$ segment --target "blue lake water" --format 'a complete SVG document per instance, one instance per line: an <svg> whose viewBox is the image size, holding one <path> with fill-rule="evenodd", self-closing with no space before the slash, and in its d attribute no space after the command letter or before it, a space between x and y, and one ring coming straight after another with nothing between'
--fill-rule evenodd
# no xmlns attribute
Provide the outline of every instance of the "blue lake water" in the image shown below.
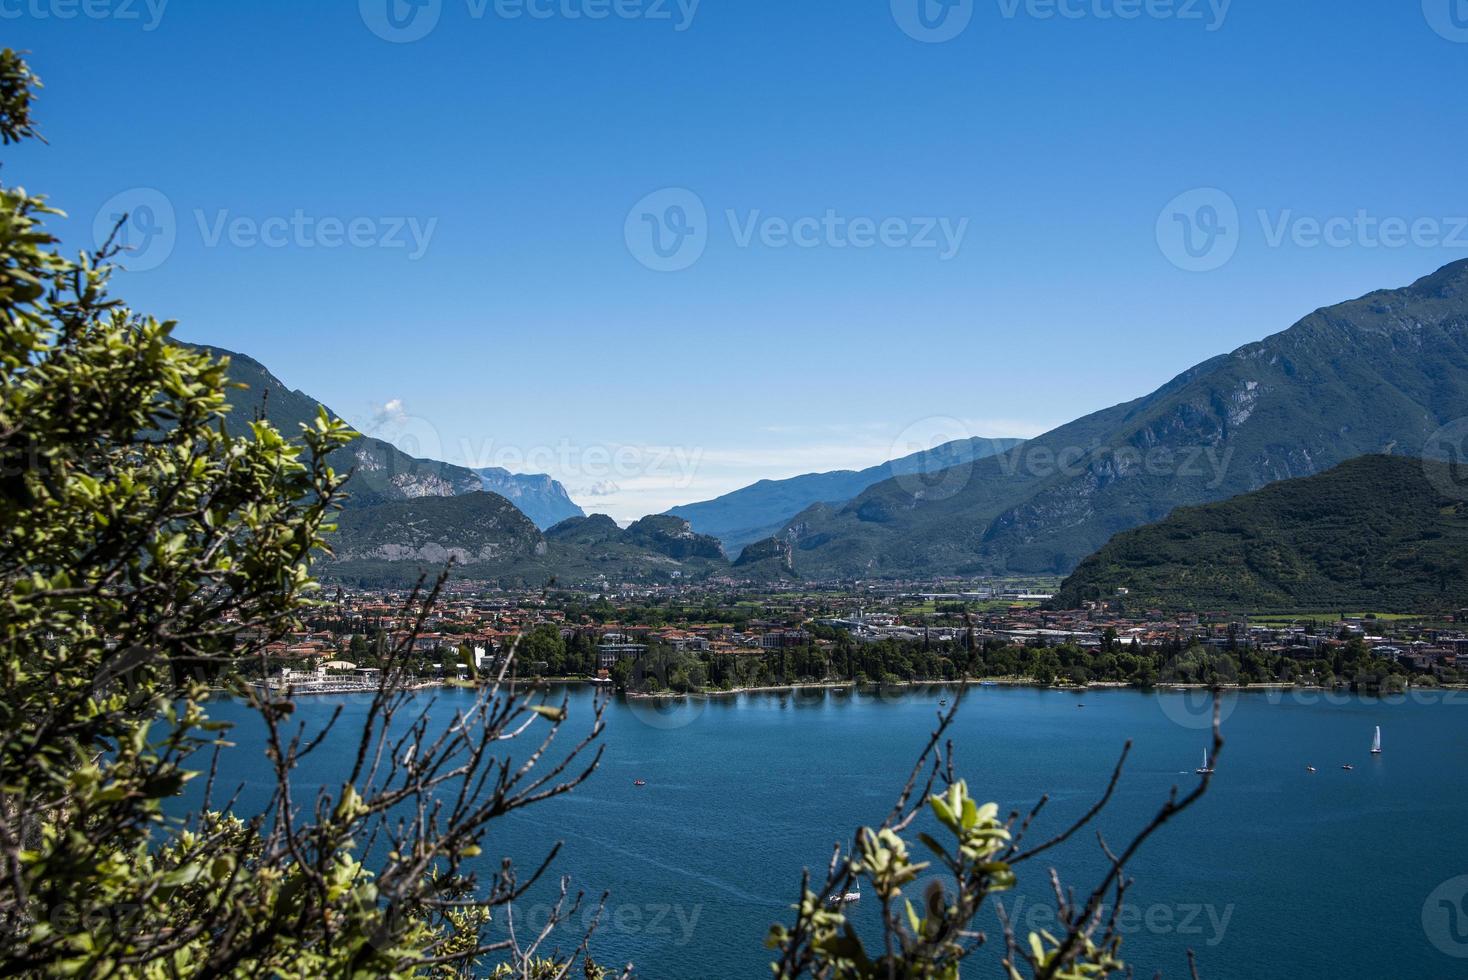
<svg viewBox="0 0 1468 980"><path fill-rule="evenodd" d="M1468 876L1468 830L1468 693L1381 700L1318 693L1247 694L1225 700L1225 747L1211 791L1196 807L1159 831L1132 866L1134 918L1125 922L1124 958L1143 976L1187 977L1186 949L1195 949L1204 980L1271 977L1424 978L1468 976ZM954 695L937 687L889 697L838 692L754 695L656 706L615 700L607 707L606 755L599 771L576 792L498 822L485 847L485 873L506 853L528 868L557 840L565 843L557 868L591 895L610 890L607 915L591 946L603 964L633 962L645 978L768 976L765 930L788 917L804 866L823 872L833 844L885 816L936 716L938 698ZM1115 844L1146 823L1172 787L1191 788L1209 733L1200 695L970 688L953 729L957 766L977 797L1026 811L1047 792L1052 801L1031 837L1036 842L1063 828L1097 799L1126 740L1135 746L1116 795L1097 827ZM1020 888L1003 898L1022 930L1053 922L1046 871L1053 864L1084 895L1105 870L1093 833L1087 832L1021 871ZM221 786L244 785L238 811L247 814L269 789L258 724L239 703L213 702L210 715L240 722L221 767ZM342 706L341 743L358 728L368 701L345 697L301 699L296 716L310 724ZM331 744L304 764L296 785L333 787L351 758ZM431 714L445 719L473 698L467 691L433 691ZM592 692L572 688L570 729L579 731L591 713ZM851 910L869 943L877 942L875 900ZM1375 758L1368 752L1373 726L1383 726L1386 752ZM545 909L543 888L518 913L532 920ZM998 922L990 909L979 924L998 944ZM996 975L981 959L965 975Z"/></svg>

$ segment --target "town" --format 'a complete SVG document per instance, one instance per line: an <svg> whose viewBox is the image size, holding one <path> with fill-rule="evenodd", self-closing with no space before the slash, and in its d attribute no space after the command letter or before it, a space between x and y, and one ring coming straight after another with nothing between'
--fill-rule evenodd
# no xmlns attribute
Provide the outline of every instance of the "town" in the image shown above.
<svg viewBox="0 0 1468 980"><path fill-rule="evenodd" d="M900 684L967 680L1066 686L1273 685L1345 686L1368 691L1457 685L1468 675L1468 609L1446 618L1374 615L1366 612L1257 617L1225 611L1177 614L1123 610L1124 601L1090 603L1078 610L1048 609L1052 581L831 584L778 592L727 583L625 587L614 591L500 590L465 582L448 586L425 612L409 592L340 590L321 601L303 629L257 649L274 684L290 686L297 693L329 693L377 686L385 659L395 654L414 683L472 683L507 672L518 680L533 679L605 684L634 695L756 689L808 684ZM265 639L242 634L242 645Z"/></svg>

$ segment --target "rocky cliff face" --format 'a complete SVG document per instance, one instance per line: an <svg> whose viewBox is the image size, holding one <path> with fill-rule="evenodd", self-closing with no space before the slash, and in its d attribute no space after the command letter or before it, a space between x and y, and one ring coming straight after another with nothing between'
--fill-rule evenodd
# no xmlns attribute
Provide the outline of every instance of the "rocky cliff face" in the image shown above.
<svg viewBox="0 0 1468 980"><path fill-rule="evenodd" d="M572 501L562 484L547 475L515 474L501 468L483 468L473 471L481 478L482 490L499 494L512 502L542 530L548 529L568 519L585 516L584 511Z"/></svg>

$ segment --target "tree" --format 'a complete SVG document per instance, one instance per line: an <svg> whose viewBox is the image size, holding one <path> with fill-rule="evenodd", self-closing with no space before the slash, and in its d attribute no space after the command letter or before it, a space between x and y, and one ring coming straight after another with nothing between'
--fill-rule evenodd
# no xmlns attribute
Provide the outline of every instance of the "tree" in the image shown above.
<svg viewBox="0 0 1468 980"><path fill-rule="evenodd" d="M389 652L383 682L339 790L300 798L291 771L325 734L291 727L288 695L238 683L236 670L318 608L309 564L326 543L346 480L325 459L356 435L324 413L289 439L261 421L238 437L227 434L228 363L172 342L173 324L134 314L108 295L112 244L72 261L60 256L42 222L55 213L42 198L0 187L0 736L0 918L7 930L0 963L3 975L370 976L467 970L487 953L519 968L534 951L481 938L488 912L519 897L545 867L521 880L507 861L490 883L464 872L493 819L573 787L596 763L577 760L587 743L544 761L566 711L493 686L445 732L411 718L412 696L393 686L411 642ZM163 803L205 770L226 733L204 707L210 683L229 686L258 711L266 728L277 786L265 812L243 816L211 809L212 779L202 808L183 819L164 818ZM19 55L0 51L0 136L6 144L34 135L30 103L37 83ZM523 732L536 740L535 768L510 760L503 742ZM368 871L358 849L376 839L389 851ZM437 589L409 607L415 632ZM406 756L398 748L404 725L417 744ZM406 823L391 812L421 812Z"/></svg>
<svg viewBox="0 0 1468 980"><path fill-rule="evenodd" d="M597 768L600 706L587 736L559 755L552 750L568 711L524 685L510 688L515 647L470 706L435 724L399 683L444 579L414 596L377 633L382 678L336 788L302 798L293 771L331 733L292 725L290 691L241 682L242 664L265 666L265 647L320 609L311 558L325 548L347 482L326 460L356 434L324 413L289 438L261 421L232 437L223 425L231 390L225 362L171 342L172 325L136 315L108 296L111 244L74 262L60 257L44 227L45 201L0 186L0 757L0 920L9 931L0 947L0 974L148 977L488 975L562 980L578 965L589 979L604 975L587 957L588 930L569 951L548 948L558 926L577 919L582 900L562 878L559 899L538 931L489 942L483 928L495 909L507 914L554 862L555 849L522 878L506 857L488 882L468 871L495 820L575 788ZM952 977L979 941L968 929L982 902L1012 884L1014 868L1081 830L1110 799L1121 765L1102 800L1066 833L1022 850L1023 825L976 804L952 771L951 748L938 749L953 712L940 723L887 822L858 832L850 858L835 853L824 889L803 887L795 923L772 934L779 977ZM1103 900L1119 905L1128 886L1124 865L1149 834L1202 794L1207 778L1188 796L1169 799L1082 902L1062 901L1060 934L1006 939L1008 965L1042 978L1092 977L1120 971L1113 917L1101 914ZM224 727L207 716L209 684L226 688L259 713L274 774L273 794L263 812L239 815L232 801L211 805ZM926 894L923 912L898 900L920 870L901 835L925 804L952 840L919 837L956 887ZM884 952L869 956L850 925L819 896L865 877L882 901ZM35 81L20 57L0 51L0 136L6 144L35 134L30 114ZM207 771L202 805L185 817L165 817L163 804ZM673 661L691 686L703 683L697 658ZM526 756L514 758L515 739L531 739ZM922 793L914 792L927 761L934 760ZM612 673L626 683L625 660Z"/></svg>
<svg viewBox="0 0 1468 980"><path fill-rule="evenodd" d="M849 850L834 849L825 881L815 889L805 874L793 924L773 926L766 944L778 954L773 973L782 980L806 977L839 980L958 980L963 963L987 942L972 924L983 906L1015 886L1017 868L1075 836L1103 811L1118 785L1131 746L1128 742L1102 796L1084 815L1057 835L1032 847L1024 841L1046 802L1045 798L1024 818L1016 812L1001 820L996 804L977 804L964 781L954 776L952 743L943 741L962 700L962 695L939 721L895 806L881 826L858 828ZM1100 838L1107 870L1091 891L1080 898L1053 869L1050 875L1058 907L1056 932L1029 933L1022 941L1000 907L1004 932L1003 965L1011 980L1082 980L1131 973L1121 959L1118 919L1131 883L1125 870L1129 861L1154 833L1202 797L1211 783L1211 773L1185 796L1174 790L1145 826L1123 846L1113 850ZM881 942L869 944L827 896L844 895L862 881L881 904ZM931 812L944 832L940 840L924 832L916 835L930 860L917 861L905 833L923 809ZM1212 758L1217 759L1223 747L1215 705ZM910 895L914 885L926 876L922 896Z"/></svg>

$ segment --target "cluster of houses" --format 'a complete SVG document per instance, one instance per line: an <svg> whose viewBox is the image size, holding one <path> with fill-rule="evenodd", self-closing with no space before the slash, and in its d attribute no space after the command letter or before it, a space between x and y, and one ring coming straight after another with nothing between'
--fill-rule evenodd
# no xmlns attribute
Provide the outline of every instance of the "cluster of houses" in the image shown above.
<svg viewBox="0 0 1468 980"><path fill-rule="evenodd" d="M1323 618L1314 622L1258 623L1225 612L1173 615L1151 612L1139 618L1121 616L1101 602L1076 611L1051 611L1038 605L1049 596L1031 589L940 592L882 589L762 597L759 607L764 618L745 620L737 627L722 623L655 626L632 622L568 621L566 612L540 592L447 595L413 632L407 629L402 616L404 596L338 594L316 623L332 627L293 634L265 648L268 655L335 681L348 677L369 678L371 674L352 660L368 634L395 645L406 641L427 660L437 660L441 672L466 669L460 651L470 650L480 670L507 651L516 638L537 627L553 626L568 643L574 640L595 646L599 670L605 675L618 660L639 658L655 645L677 651L726 655L755 655L813 643L812 624L843 631L857 641L1004 642L1025 646L1075 646L1094 649L1198 644L1235 651L1255 650L1307 659L1323 658L1356 637L1378 656L1418 670L1468 669L1468 611L1447 626L1429 626L1406 620ZM971 609L978 600L988 612L959 616L932 612L946 602Z"/></svg>

